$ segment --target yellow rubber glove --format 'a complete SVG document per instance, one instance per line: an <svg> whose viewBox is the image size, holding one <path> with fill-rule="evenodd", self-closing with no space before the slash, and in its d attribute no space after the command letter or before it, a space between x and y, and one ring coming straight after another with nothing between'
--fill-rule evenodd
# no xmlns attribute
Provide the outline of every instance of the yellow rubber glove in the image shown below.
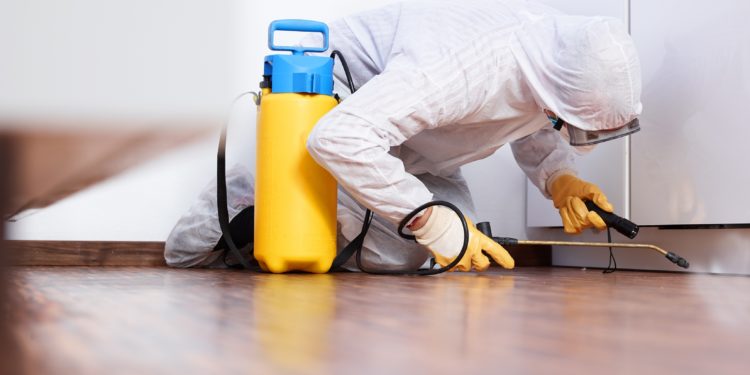
<svg viewBox="0 0 750 375"><path fill-rule="evenodd" d="M587 209L583 200L591 200L606 212L613 212L613 207L604 194L596 185L582 180L570 174L563 174L556 178L548 184L548 190L552 198L554 205L559 211L563 224L565 232L571 234L578 234L587 228L594 227L600 230L606 229L606 225L600 216L594 212Z"/></svg>
<svg viewBox="0 0 750 375"><path fill-rule="evenodd" d="M443 267L451 263L459 255L464 239L463 227L459 218L453 210L443 206L433 206L430 215L422 227L413 231L417 242L427 247L434 257L436 262ZM473 269L480 272L488 269L490 262L485 253L492 257L498 264L507 269L514 269L514 260L506 250L499 244L479 231L467 217L466 219L469 229L469 240L466 253L461 260L451 271L455 270L467 272Z"/></svg>

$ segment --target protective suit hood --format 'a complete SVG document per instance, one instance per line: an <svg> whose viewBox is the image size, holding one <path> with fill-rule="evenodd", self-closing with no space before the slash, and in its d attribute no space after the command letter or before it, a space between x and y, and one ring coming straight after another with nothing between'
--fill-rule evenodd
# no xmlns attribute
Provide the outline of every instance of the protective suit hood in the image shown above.
<svg viewBox="0 0 750 375"><path fill-rule="evenodd" d="M606 17L588 17L557 14L532 14L528 12L520 12L521 25L517 33L519 44L513 52L539 106L551 110L567 122L583 130L601 130L617 128L636 118L643 111L640 100L641 88L641 76L639 59L633 41L622 24L617 19Z"/></svg>

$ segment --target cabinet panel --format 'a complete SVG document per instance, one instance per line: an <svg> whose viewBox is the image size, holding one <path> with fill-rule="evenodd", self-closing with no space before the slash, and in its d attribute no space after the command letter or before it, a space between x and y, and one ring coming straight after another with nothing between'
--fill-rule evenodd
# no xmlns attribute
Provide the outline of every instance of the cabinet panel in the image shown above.
<svg viewBox="0 0 750 375"><path fill-rule="evenodd" d="M576 161L580 176L599 185L606 194L620 215L628 217L629 211L627 188L627 160L628 143L627 138L615 141L609 142L600 145L588 155L578 157ZM591 16L599 15L618 18L627 24L627 0L573 0L546 0L541 2L557 8L566 13ZM561 226L561 220L551 201L545 199L535 186L527 181L527 226L538 227Z"/></svg>
<svg viewBox="0 0 750 375"><path fill-rule="evenodd" d="M747 109L750 98L750 28L745 20L750 11L750 3L727 0L688 2L673 0L650 1L632 0L631 29L642 61L644 113L641 118L642 132L631 137L632 184L632 218L641 225L750 223L750 195L746 192L750 181L750 169L747 165L747 150L750 137Z"/></svg>

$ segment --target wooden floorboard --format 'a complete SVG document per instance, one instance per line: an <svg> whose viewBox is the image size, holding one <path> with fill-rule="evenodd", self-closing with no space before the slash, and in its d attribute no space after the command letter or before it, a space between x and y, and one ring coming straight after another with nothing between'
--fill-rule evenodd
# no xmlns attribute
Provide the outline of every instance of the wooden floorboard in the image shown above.
<svg viewBox="0 0 750 375"><path fill-rule="evenodd" d="M179 270L164 268L62 267L18 267L14 272L13 290L22 298L15 311L23 320L16 326L32 373L118 374L396 374L512 374L525 373L548 374L614 373L631 374L746 374L750 342L750 277L624 272L604 275L600 271L552 268L530 268L474 274L453 273L435 277L389 277L358 274L274 275L227 270Z"/></svg>
<svg viewBox="0 0 750 375"><path fill-rule="evenodd" d="M6 243L7 250L11 255L14 264L21 266L153 266L157 267L166 265L164 258L164 242L158 242L68 241L25 241L13 240Z"/></svg>
<svg viewBox="0 0 750 375"><path fill-rule="evenodd" d="M163 242L92 241L25 241L13 240L6 243L6 253L14 260L13 264L22 266L165 266ZM551 266L551 248L547 246L513 246L507 248L515 260L518 267L535 266Z"/></svg>
<svg viewBox="0 0 750 375"><path fill-rule="evenodd" d="M12 297L16 294L10 294L8 290L8 266L11 262L10 253L5 246L4 235L5 227L4 223L6 215L11 211L10 200L13 190L12 183L16 181L14 172L15 166L13 159L14 149L12 139L0 131L0 218L3 222L0 222L0 374L12 374L20 372L18 344L11 330L15 323L12 319L11 309L18 305Z"/></svg>

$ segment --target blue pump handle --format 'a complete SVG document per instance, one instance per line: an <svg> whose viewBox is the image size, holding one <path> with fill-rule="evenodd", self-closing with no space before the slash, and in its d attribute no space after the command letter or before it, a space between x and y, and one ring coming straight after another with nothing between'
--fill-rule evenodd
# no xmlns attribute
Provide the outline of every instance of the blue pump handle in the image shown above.
<svg viewBox="0 0 750 375"><path fill-rule="evenodd" d="M269 49L277 51L290 51L295 55L304 55L305 52L325 52L329 46L329 31L328 27L325 23L314 21L298 19L285 19L283 20L277 20L272 22L269 27L268 38L268 43ZM312 32L318 32L322 34L324 42L322 47L288 46L278 46L273 43L273 35L276 30L283 31Z"/></svg>

